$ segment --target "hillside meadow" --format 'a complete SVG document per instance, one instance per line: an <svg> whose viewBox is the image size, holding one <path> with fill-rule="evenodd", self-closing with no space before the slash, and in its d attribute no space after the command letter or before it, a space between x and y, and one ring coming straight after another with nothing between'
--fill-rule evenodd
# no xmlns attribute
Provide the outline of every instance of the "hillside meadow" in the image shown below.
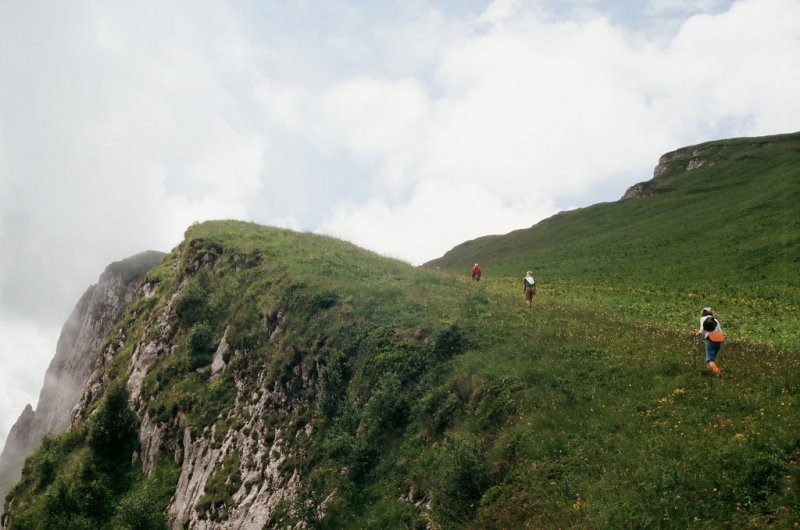
<svg viewBox="0 0 800 530"><path fill-rule="evenodd" d="M110 336L109 386L84 404L82 426L64 436L49 437L25 465L23 480L7 495L3 520L6 530L224 528L246 495L260 487L283 492L262 528L356 529L663 528L785 528L800 525L797 463L800 458L797 256L798 135L719 142L675 152L645 196L560 214L528 230L468 242L423 268L412 267L331 238L227 220L190 226L185 240L146 276L157 294L134 302ZM184 461L185 431L192 443L206 442L224 452L185 521L167 518ZM703 306L712 305L728 335L718 360L724 376L715 378L705 367L702 349L690 336ZM138 428L145 417L167 429L155 473L146 476L136 458ZM148 371L136 400L128 401L128 368L138 347L155 340L167 341L165 352ZM521 276L533 268L540 285L531 309L524 304ZM223 339L230 345L222 374L211 375L212 356ZM473 262L480 261L485 277L477 284L468 277ZM254 402L267 404L254 419ZM280 473L267 481L267 467Z"/></svg>
<svg viewBox="0 0 800 530"><path fill-rule="evenodd" d="M693 324L703 306L711 306L720 317L726 333L734 337L797 350L800 346L800 133L784 135L716 141L688 147L664 155L658 167L659 176L640 185L640 196L561 213L532 227L501 236L488 236L466 242L425 266L466 272L477 260L488 276L522 278L528 269L551 294L580 303L598 304L634 314L675 330Z"/></svg>

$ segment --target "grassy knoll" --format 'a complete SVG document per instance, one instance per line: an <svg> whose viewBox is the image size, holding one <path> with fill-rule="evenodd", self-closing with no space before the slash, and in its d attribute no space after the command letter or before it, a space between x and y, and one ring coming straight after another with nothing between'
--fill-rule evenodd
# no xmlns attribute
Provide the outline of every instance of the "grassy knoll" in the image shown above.
<svg viewBox="0 0 800 530"><path fill-rule="evenodd" d="M475 284L462 272L412 267L331 238L236 222L209 222L189 228L185 239L146 279L157 286L156 295L133 303L107 345L116 352L109 369L112 385L88 406L82 429L48 441L26 464L23 481L7 496L8 530L63 528L166 528L157 508L144 519L142 506L164 507L177 482L179 469L167 450L154 475L146 479L129 457L137 442L128 429L133 413L170 424L180 412L193 438L240 432L254 444L282 440L280 469L286 481L297 472L302 487L275 507L265 528L287 528L303 521L307 528L346 529L436 528L768 528L799 524L796 463L800 456L800 355L796 349L748 340L742 332L722 347L724 378L710 377L687 334L622 303L640 297L623 284L550 276L530 310L525 306L518 277L495 275L489 263L485 280ZM240 492L256 486L242 477L262 464L235 450L224 457L194 508L205 524L222 527ZM171 346L143 380L141 408L134 412L119 404L127 365L138 345L167 336ZM257 399L266 392L287 396L266 410L263 424L245 432L245 399ZM225 374L210 378L211 354L224 336L230 345ZM182 430L166 434L165 448L182 443ZM169 306L169 330L161 329L156 316ZM120 439L109 445L109 425L122 425ZM665 287L650 297L677 298ZM684 328L696 322L695 302ZM111 445L129 449L108 452Z"/></svg>
<svg viewBox="0 0 800 530"><path fill-rule="evenodd" d="M663 174L643 185L645 196L561 213L528 229L501 236L489 236L465 243L427 265L468 272L475 260L481 263L485 275L521 278L531 268L545 291L567 298L614 307L676 328L694 324L700 308L710 304L721 317L725 331L734 336L797 349L800 345L800 196L800 134L718 141L685 148L670 154Z"/></svg>

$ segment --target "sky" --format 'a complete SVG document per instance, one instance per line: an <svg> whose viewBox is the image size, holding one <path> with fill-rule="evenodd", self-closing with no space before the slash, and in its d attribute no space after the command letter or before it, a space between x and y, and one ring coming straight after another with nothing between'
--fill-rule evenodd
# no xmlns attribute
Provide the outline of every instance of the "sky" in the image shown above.
<svg viewBox="0 0 800 530"><path fill-rule="evenodd" d="M194 221L236 219L336 236L416 266L467 240L527 227L560 211L618 199L630 185L649 179L660 155L683 146L724 138L800 131L800 0L383 0L250 0L17 2L0 0L0 445L27 402L36 405L45 370L53 356L60 329L79 298L110 263L148 249L170 251Z"/></svg>

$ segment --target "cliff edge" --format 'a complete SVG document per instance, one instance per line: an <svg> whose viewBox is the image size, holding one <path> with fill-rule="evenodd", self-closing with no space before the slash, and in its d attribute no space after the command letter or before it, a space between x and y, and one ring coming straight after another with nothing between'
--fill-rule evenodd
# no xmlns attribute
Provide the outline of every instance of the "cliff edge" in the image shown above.
<svg viewBox="0 0 800 530"><path fill-rule="evenodd" d="M111 328L128 305L135 299L140 287L141 280L148 271L160 262L165 254L155 251L146 251L108 266L99 278L97 284L90 286L79 300L63 327L58 341L55 355L46 372L36 410L28 404L11 430L0 457L0 497L4 495L19 480L23 462L35 450L42 435L47 432L62 433L68 429L72 410L78 402L95 363L98 350L105 340Z"/></svg>

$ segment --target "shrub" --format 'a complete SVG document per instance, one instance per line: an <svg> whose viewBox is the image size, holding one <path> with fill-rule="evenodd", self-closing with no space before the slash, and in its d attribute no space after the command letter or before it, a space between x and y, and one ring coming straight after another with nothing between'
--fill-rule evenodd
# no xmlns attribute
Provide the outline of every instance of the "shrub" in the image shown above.
<svg viewBox="0 0 800 530"><path fill-rule="evenodd" d="M402 393L402 388L398 377L391 372L379 381L366 404L362 416L362 425L367 441L374 442L378 440L381 434L387 430L395 428L403 424L407 418L408 408L405 397Z"/></svg>
<svg viewBox="0 0 800 530"><path fill-rule="evenodd" d="M436 467L438 471L432 492L433 510L444 523L458 523L470 519L474 514L479 501L489 484L489 473L477 439L469 434L454 438L443 446L436 459Z"/></svg>
<svg viewBox="0 0 800 530"><path fill-rule="evenodd" d="M137 440L136 417L129 405L129 395L125 381L116 381L109 385L95 415L88 421L88 429L87 442L94 454L98 456L100 460L109 463L121 459L129 459L131 453Z"/></svg>
<svg viewBox="0 0 800 530"><path fill-rule="evenodd" d="M197 281L190 281L184 288L180 295L175 299L175 312L179 319L187 325L191 325L199 321L204 317L207 310L208 300L208 291Z"/></svg>
<svg viewBox="0 0 800 530"><path fill-rule="evenodd" d="M319 375L320 393L319 400L321 412L325 418L330 419L336 415L339 405L345 394L346 390L346 385L340 369L337 365L329 363L320 369Z"/></svg>
<svg viewBox="0 0 800 530"><path fill-rule="evenodd" d="M52 522L54 524L72 514L75 503L70 491L69 486L65 480L59 478L48 488L43 497L42 502L42 513L46 527L50 527Z"/></svg>
<svg viewBox="0 0 800 530"><path fill-rule="evenodd" d="M166 520L164 515L158 508L161 504L157 494L149 490L135 491L130 495L121 500L118 506L114 519L114 528L121 530L161 530L166 528Z"/></svg>
<svg viewBox="0 0 800 530"><path fill-rule="evenodd" d="M464 352L467 348L467 341L457 324L453 324L438 333L435 340L434 348L434 352L438 359L445 360L451 358Z"/></svg>
<svg viewBox="0 0 800 530"><path fill-rule="evenodd" d="M42 490L51 484L56 476L59 460L63 452L58 438L50 433L45 433L42 437L39 450L32 458L31 462L33 474L36 478L36 482L35 489Z"/></svg>
<svg viewBox="0 0 800 530"><path fill-rule="evenodd" d="M187 335L186 341L189 352L190 362L189 366L191 370L210 364L213 358L214 347L212 330L208 324L204 323L199 323L192 327Z"/></svg>
<svg viewBox="0 0 800 530"><path fill-rule="evenodd" d="M338 294L329 290L319 294L313 295L308 305L309 311L312 313L321 310L327 309L335 305L339 298Z"/></svg>

